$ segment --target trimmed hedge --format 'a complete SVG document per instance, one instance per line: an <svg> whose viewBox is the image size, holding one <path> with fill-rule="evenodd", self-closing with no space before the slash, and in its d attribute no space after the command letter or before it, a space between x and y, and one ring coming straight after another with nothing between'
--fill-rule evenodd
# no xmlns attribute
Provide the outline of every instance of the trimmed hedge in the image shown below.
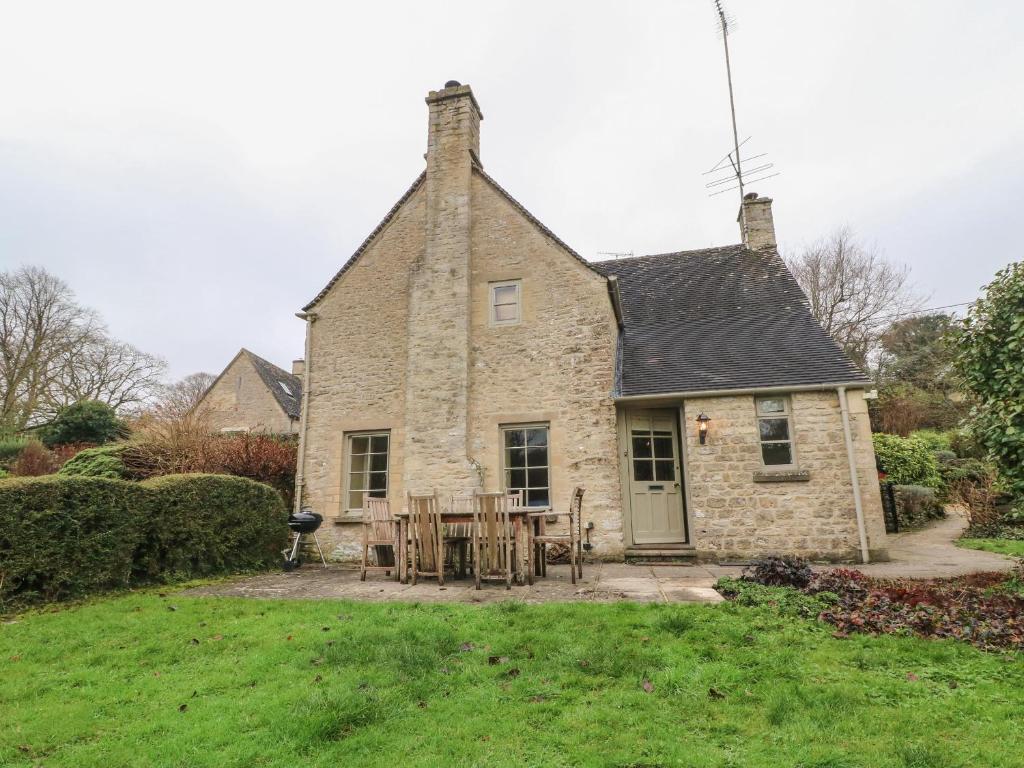
<svg viewBox="0 0 1024 768"><path fill-rule="evenodd" d="M85 449L79 452L65 463L57 473L61 475L93 477L101 477L109 479L129 479L129 474L123 460L123 456L129 445L128 443L116 443Z"/></svg>
<svg viewBox="0 0 1024 768"><path fill-rule="evenodd" d="M281 561L281 552L288 538L287 513L280 495L270 486L240 477L209 474L187 474L158 477L141 483L150 495L148 531L136 552L135 563L138 577L148 581L194 577L267 567Z"/></svg>
<svg viewBox="0 0 1024 768"><path fill-rule="evenodd" d="M214 475L178 475L137 483L105 478L55 475L37 478L14 478L0 484L0 608L71 599L101 591L266 567L278 562L288 536L287 515L280 497L272 488L243 478Z"/></svg>

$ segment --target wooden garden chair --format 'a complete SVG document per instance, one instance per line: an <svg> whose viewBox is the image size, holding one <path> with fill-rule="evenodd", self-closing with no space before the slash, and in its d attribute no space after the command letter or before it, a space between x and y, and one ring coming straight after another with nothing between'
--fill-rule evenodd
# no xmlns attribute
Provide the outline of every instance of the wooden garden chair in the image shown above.
<svg viewBox="0 0 1024 768"><path fill-rule="evenodd" d="M444 585L444 538L440 504L436 490L428 495L407 494L409 532L411 556L411 581L414 586L419 576L437 577L439 585Z"/></svg>
<svg viewBox="0 0 1024 768"><path fill-rule="evenodd" d="M360 580L365 581L367 572L384 570L386 575L390 575L390 570L395 570L396 580L399 576L398 558L401 551L398 532L399 528L392 515L389 502L386 498L378 498L363 494L362 548ZM374 548L373 566L369 564L369 549Z"/></svg>
<svg viewBox="0 0 1024 768"><path fill-rule="evenodd" d="M446 549L446 557L451 561L453 570L456 570L454 559L458 558L457 576L461 577L465 576L469 551L472 545L473 533L473 522L457 522L444 524L444 542ZM456 495L449 498L449 508L452 513L467 516L471 516L473 512L473 495Z"/></svg>
<svg viewBox="0 0 1024 768"><path fill-rule="evenodd" d="M474 527L473 550L475 585L479 591L482 579L499 579L505 581L506 589L510 589L512 581L515 536L509 513L510 503L506 492L485 493L475 492L473 500Z"/></svg>
<svg viewBox="0 0 1024 768"><path fill-rule="evenodd" d="M585 488L575 487L571 496L569 510L565 512L543 511L529 514L531 525L535 519L538 524L538 532L534 534L529 550L528 578L532 578L534 568L533 557L540 557L541 576L546 576L546 544L568 544L569 548L571 582L576 585L577 575L582 578L582 525L581 520L582 504ZM566 517L568 524L568 533L547 533L547 516Z"/></svg>

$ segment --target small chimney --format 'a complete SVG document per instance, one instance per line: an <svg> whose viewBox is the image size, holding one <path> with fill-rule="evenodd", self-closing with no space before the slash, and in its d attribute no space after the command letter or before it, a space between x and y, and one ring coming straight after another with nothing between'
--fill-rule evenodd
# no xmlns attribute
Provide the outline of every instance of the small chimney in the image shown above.
<svg viewBox="0 0 1024 768"><path fill-rule="evenodd" d="M744 195L737 221L740 225L742 241L748 248L755 250L765 248L775 248L777 244L773 219L771 198L759 197L755 191Z"/></svg>
<svg viewBox="0 0 1024 768"><path fill-rule="evenodd" d="M297 359L292 361L292 374L296 376L303 376L305 368L305 363L304 359Z"/></svg>

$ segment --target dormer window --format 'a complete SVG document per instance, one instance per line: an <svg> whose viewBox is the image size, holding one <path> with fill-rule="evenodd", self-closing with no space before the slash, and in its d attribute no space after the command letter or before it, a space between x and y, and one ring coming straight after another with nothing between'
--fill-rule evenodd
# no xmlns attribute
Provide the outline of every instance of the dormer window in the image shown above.
<svg viewBox="0 0 1024 768"><path fill-rule="evenodd" d="M521 320L521 280L511 280L509 281L493 282L489 284L489 320L491 326L517 325Z"/></svg>

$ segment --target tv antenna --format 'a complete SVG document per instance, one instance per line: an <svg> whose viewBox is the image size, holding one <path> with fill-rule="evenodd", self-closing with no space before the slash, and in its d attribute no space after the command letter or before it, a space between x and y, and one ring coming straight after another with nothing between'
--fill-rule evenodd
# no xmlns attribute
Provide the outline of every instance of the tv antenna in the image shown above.
<svg viewBox="0 0 1024 768"><path fill-rule="evenodd" d="M753 183L777 176L780 172L771 172L774 168L774 163L766 161L767 152L741 159L740 149L750 140L749 136L741 142L738 138L738 133L728 40L730 31L735 28L735 19L726 10L721 0L713 0L718 18L717 26L723 40L726 68L733 139L733 149L728 153L711 169L701 175L708 176L725 173L725 175L709 180L704 187L710 191L708 196L714 196L738 189L741 202L744 195L744 188L747 183ZM742 163L759 160L758 164L744 171ZM747 178L751 176L760 176L755 179Z"/></svg>
<svg viewBox="0 0 1024 768"><path fill-rule="evenodd" d="M616 260L623 257L634 257L634 253L632 250L627 252L598 252L597 255L611 257Z"/></svg>

